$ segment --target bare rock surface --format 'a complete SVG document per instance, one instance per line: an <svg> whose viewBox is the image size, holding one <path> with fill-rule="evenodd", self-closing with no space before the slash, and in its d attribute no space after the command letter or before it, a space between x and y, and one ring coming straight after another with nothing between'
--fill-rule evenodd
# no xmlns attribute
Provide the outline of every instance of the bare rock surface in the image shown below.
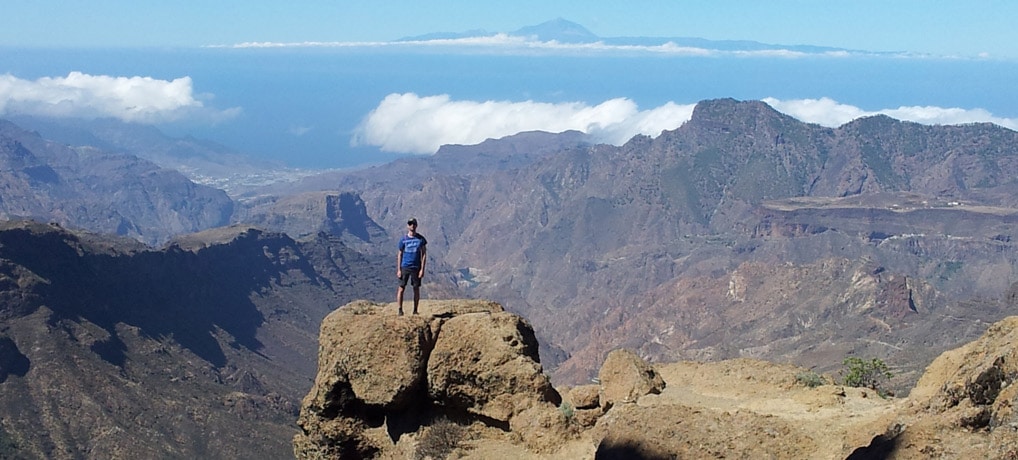
<svg viewBox="0 0 1018 460"><path fill-rule="evenodd" d="M1013 383L1018 375L1014 344L1018 338L1018 317L1010 317L990 327L979 340L944 354L932 363L907 398L882 397L877 390L832 384L834 377L823 376L827 383L811 388L798 381L804 368L747 358L722 361L649 364L630 350L613 350L602 367L600 383L563 390L565 404L556 407L559 393L544 393L539 364L535 374L518 373L519 366L504 367L507 363L527 361L532 345L520 340L528 331L527 323L490 302L455 300L423 302L421 316L395 317L395 306L353 302L330 315L323 325L323 337L322 363L326 364L303 407L294 449L298 458L354 458L563 459L780 458L784 459L935 458L1015 458L1018 453L1018 434L1014 409L1018 393ZM384 348L413 357L417 339L431 335L434 345L424 359L428 385L409 392L422 399L400 411L395 389L414 386L407 360L377 350ZM353 390L352 369L382 373L397 382L359 393ZM472 384L456 391L436 392L430 387L432 372L446 373L442 379ZM453 437L436 438L436 433L449 432L448 423L457 428ZM459 358L434 358L440 349ZM350 340L334 341L339 333L351 333ZM363 365L376 358L378 369ZM374 327L363 322L370 320L382 326ZM608 406L602 400L616 397Z"/></svg>
<svg viewBox="0 0 1018 460"><path fill-rule="evenodd" d="M1018 340L1018 317L1011 316L991 326L982 337L959 348L944 353L931 364L911 394L907 414L913 421L893 441L899 448L898 458L914 459L927 458L1018 458L1018 419L1014 408L1018 401L1018 350L1014 347Z"/></svg>
<svg viewBox="0 0 1018 460"><path fill-rule="evenodd" d="M543 372L539 363L537 341L530 326L518 316L506 312L465 314L450 319L444 324L428 363L428 392L431 399L506 423L519 412L529 408L534 402L558 405L560 398Z"/></svg>
<svg viewBox="0 0 1018 460"><path fill-rule="evenodd" d="M592 385L581 385L571 389L568 394L569 400L574 409L593 409L600 406L600 400L599 396L600 386L591 384Z"/></svg>
<svg viewBox="0 0 1018 460"><path fill-rule="evenodd" d="M609 353L599 373L599 380L601 387L600 404L605 408L609 408L615 405L627 403L635 403L639 397L649 394L658 394L664 389L665 383L656 370L633 352L625 349L618 349Z"/></svg>

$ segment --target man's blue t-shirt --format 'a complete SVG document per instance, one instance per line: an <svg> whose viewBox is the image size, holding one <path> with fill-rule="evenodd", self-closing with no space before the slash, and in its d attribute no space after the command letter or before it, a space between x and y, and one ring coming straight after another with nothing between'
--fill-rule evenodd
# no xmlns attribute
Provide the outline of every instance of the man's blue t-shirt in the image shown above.
<svg viewBox="0 0 1018 460"><path fill-rule="evenodd" d="M416 234L412 237L405 234L399 242L399 250L403 252L401 268L421 268L421 254L427 244L427 240L420 234Z"/></svg>

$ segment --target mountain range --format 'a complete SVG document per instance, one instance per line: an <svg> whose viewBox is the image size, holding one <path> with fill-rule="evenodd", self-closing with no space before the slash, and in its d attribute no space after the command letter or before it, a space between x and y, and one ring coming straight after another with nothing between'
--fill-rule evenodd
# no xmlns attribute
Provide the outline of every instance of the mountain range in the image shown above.
<svg viewBox="0 0 1018 460"><path fill-rule="evenodd" d="M53 142L6 122L0 132L1 198L7 218L27 218L42 222L13 221L0 230L3 294L0 348L4 439L44 458L66 450L68 458L84 457L96 432L118 433L118 441L102 447L147 456L127 441L140 430L153 450L175 452L168 439L188 439L176 456L237 457L249 451L281 452L288 444L289 414L313 378L317 325L330 310L352 299L390 300L395 242L409 216L417 217L429 242L429 269L424 288L426 298L491 298L530 321L539 340L541 361L557 385L589 382L611 349L630 348L652 362L757 357L833 373L847 355L881 359L892 365L894 392L906 393L935 355L979 336L989 324L1012 313L1016 267L1015 239L1018 133L995 125L925 126L876 115L834 129L800 122L760 102L722 99L699 102L689 123L654 138L639 136L621 146L592 144L582 133L524 133L471 146L444 146L434 155L349 171L332 171L256 188L231 196L133 155ZM134 166L105 169L67 166L83 152ZM136 185L146 200L109 200L125 180ZM125 224L111 227L79 208L115 211ZM258 417L273 428L254 437L244 417ZM203 434L214 428L233 439L215 443ZM146 178L166 176L176 185L149 185ZM66 407L92 415L71 422ZM167 225L164 208L185 225ZM51 394L69 381L76 391ZM32 212L12 213L12 202Z"/></svg>
<svg viewBox="0 0 1018 460"><path fill-rule="evenodd" d="M712 359L752 355L831 370L848 354L874 355L895 364L901 389L907 389L925 363L942 350L971 339L1006 310L997 303L1014 281L1013 240L1016 132L988 124L930 127L879 116L861 119L836 129L801 123L761 103L726 100L701 101L688 124L655 138L639 137L620 147L587 144L580 138L568 137L553 154L523 156L517 152L535 152L528 134L482 144L444 148L431 158L410 159L361 171L307 179L290 190L332 188L358 191L370 217L393 234L407 215L415 215L467 296L494 299L533 321L546 359L559 382L584 382L611 348L628 346L655 360ZM462 158L487 158L517 163L511 168L478 165L472 170ZM456 156L460 169L446 174L442 166Z"/></svg>

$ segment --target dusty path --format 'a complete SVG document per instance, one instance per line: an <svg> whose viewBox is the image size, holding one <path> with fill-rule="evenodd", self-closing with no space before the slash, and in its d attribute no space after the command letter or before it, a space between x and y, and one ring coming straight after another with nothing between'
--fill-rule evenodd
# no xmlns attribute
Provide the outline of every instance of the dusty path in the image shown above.
<svg viewBox="0 0 1018 460"><path fill-rule="evenodd" d="M800 368L753 360L741 359L714 363L679 362L656 367L668 385L660 395L648 395L640 399L639 405L650 407L663 405L682 406L720 413L748 412L779 420L812 440L818 449L811 458L832 458L843 459L857 447L868 445L873 437L884 432L900 407L907 400L881 398L872 390L831 385L810 388L797 383L795 377L800 372Z"/></svg>
<svg viewBox="0 0 1018 460"><path fill-rule="evenodd" d="M881 434L893 420L895 411L907 400L881 398L870 390L831 385L809 388L797 383L794 378L803 369L748 359L740 359L714 363L681 362L655 366L668 385L661 394L643 396L636 405L652 415L646 420L628 418L629 423L613 423L607 430L617 435L631 429L634 435L650 433L648 426L666 424L676 420L654 420L654 417L688 418L689 414L695 414L696 423L710 425L716 437L742 438L743 442L727 453L726 458L751 458L761 453L740 446L772 442L776 426L795 436L785 436L786 452L803 453L800 458L823 459L844 459L857 447L868 445L874 436ZM605 432L595 429L583 433L581 439L564 444L561 450L552 454L540 455L528 452L509 442L474 441L463 458L574 459L594 459L598 437ZM683 443L715 441L689 433Z"/></svg>

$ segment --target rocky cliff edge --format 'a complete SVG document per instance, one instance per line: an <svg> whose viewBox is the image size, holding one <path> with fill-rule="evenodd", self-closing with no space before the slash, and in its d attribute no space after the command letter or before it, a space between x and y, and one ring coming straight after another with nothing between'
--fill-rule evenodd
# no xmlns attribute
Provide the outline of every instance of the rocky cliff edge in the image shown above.
<svg viewBox="0 0 1018 460"><path fill-rule="evenodd" d="M609 353L594 384L554 389L540 366L533 330L527 321L492 302L472 300L422 301L421 315L396 316L396 305L354 302L336 310L322 322L318 376L300 412L293 450L298 459L351 458L412 459L439 458L596 459L743 458L836 459L895 458L1018 458L1018 421L1013 408L1018 401L1018 358L1013 344L1018 342L1018 317L1011 317L991 326L980 339L935 359L908 398L883 398L873 390L840 386L828 375L824 385L809 387L799 381L806 369L751 359L738 359L711 363L685 362L651 365L624 348Z"/></svg>

